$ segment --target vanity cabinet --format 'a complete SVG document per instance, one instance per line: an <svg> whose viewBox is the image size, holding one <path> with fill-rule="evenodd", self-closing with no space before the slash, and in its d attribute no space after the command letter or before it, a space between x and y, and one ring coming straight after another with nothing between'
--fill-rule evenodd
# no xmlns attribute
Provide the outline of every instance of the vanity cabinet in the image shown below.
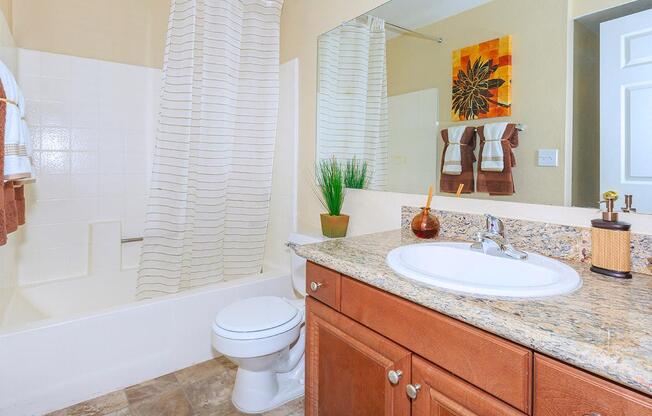
<svg viewBox="0 0 652 416"><path fill-rule="evenodd" d="M315 300L308 298L306 303L307 317L306 380L305 412L306 416L347 415L404 416L410 415L410 401L406 394L406 387L411 378L411 352Z"/></svg>
<svg viewBox="0 0 652 416"><path fill-rule="evenodd" d="M652 402L651 398L539 354L529 349L411 302L309 262L307 267L306 336L306 416L383 416L388 415L447 416L652 416Z"/></svg>

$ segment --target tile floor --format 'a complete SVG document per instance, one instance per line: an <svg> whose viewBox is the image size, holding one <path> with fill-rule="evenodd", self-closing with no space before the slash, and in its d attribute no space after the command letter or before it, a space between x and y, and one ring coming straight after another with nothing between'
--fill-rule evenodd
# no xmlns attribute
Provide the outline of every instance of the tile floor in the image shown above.
<svg viewBox="0 0 652 416"><path fill-rule="evenodd" d="M241 415L232 404L230 398L236 367L224 358L216 358L143 383L50 413L48 416L214 416L228 416ZM304 416L303 399L299 399L264 414L264 416Z"/></svg>

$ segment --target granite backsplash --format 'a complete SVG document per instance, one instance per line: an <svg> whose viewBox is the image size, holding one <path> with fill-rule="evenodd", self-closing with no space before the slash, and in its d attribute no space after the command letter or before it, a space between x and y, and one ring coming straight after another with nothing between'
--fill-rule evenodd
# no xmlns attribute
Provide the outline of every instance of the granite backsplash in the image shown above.
<svg viewBox="0 0 652 416"><path fill-rule="evenodd" d="M585 263L591 263L591 230L587 227L568 226L548 223L501 217L504 223L508 240L517 248L535 252L548 256ZM477 232L483 230L485 226L485 219L483 215L462 213L450 211L432 210L433 214L439 218L441 225L440 235L447 238L465 240L471 240ZM652 268L650 264L652 260L652 235L639 234L631 232L632 253L632 271L652 276ZM401 216L401 222L402 228L410 228L411 219L419 212L420 208L403 206Z"/></svg>

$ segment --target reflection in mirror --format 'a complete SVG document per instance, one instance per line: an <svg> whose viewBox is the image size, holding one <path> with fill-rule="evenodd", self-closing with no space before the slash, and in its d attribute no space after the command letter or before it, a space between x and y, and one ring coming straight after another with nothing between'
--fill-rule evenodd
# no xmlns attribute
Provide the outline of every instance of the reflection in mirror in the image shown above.
<svg viewBox="0 0 652 416"><path fill-rule="evenodd" d="M458 1L392 0L320 36L318 50L317 160L334 158L343 163L354 158L367 162L370 174L367 189L423 194L432 183L440 194L545 204L596 207L601 193L610 188L620 193L623 207L626 194L633 194L633 205L640 212L652 212L652 176L649 159L652 149L650 117L640 117L639 111L652 103L652 90L641 88L627 90L628 119L609 122L605 114L621 115L618 98L608 97L610 89L600 83L600 77L618 80L615 90L632 81L624 73L607 75L602 65L609 54L630 53L632 65L651 75L651 39L633 36L627 53L601 43L600 27L623 17L651 21L638 13L650 13L650 0L635 1L573 21L572 9L584 0L464 0ZM636 79L637 86L649 83L652 79ZM627 35L613 28L613 36ZM607 138L605 128L613 129Z"/></svg>
<svg viewBox="0 0 652 416"><path fill-rule="evenodd" d="M574 49L573 158L572 205L597 208L600 195L609 190L616 190L620 195L621 211L652 213L652 120L648 113L652 105L652 20L652 0L640 0L599 12L580 17L574 21Z"/></svg>

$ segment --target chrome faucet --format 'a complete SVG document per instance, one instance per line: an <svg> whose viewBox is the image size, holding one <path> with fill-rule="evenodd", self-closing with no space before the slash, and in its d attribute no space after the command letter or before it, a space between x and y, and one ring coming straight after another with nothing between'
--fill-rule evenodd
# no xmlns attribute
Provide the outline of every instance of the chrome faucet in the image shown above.
<svg viewBox="0 0 652 416"><path fill-rule="evenodd" d="M489 214L485 214L486 222L486 230L477 233L476 235L475 242L471 245L471 249L487 253L489 246L495 246L501 254L514 259L524 260L528 257L527 253L513 247L507 240L505 236L504 224L501 220Z"/></svg>

